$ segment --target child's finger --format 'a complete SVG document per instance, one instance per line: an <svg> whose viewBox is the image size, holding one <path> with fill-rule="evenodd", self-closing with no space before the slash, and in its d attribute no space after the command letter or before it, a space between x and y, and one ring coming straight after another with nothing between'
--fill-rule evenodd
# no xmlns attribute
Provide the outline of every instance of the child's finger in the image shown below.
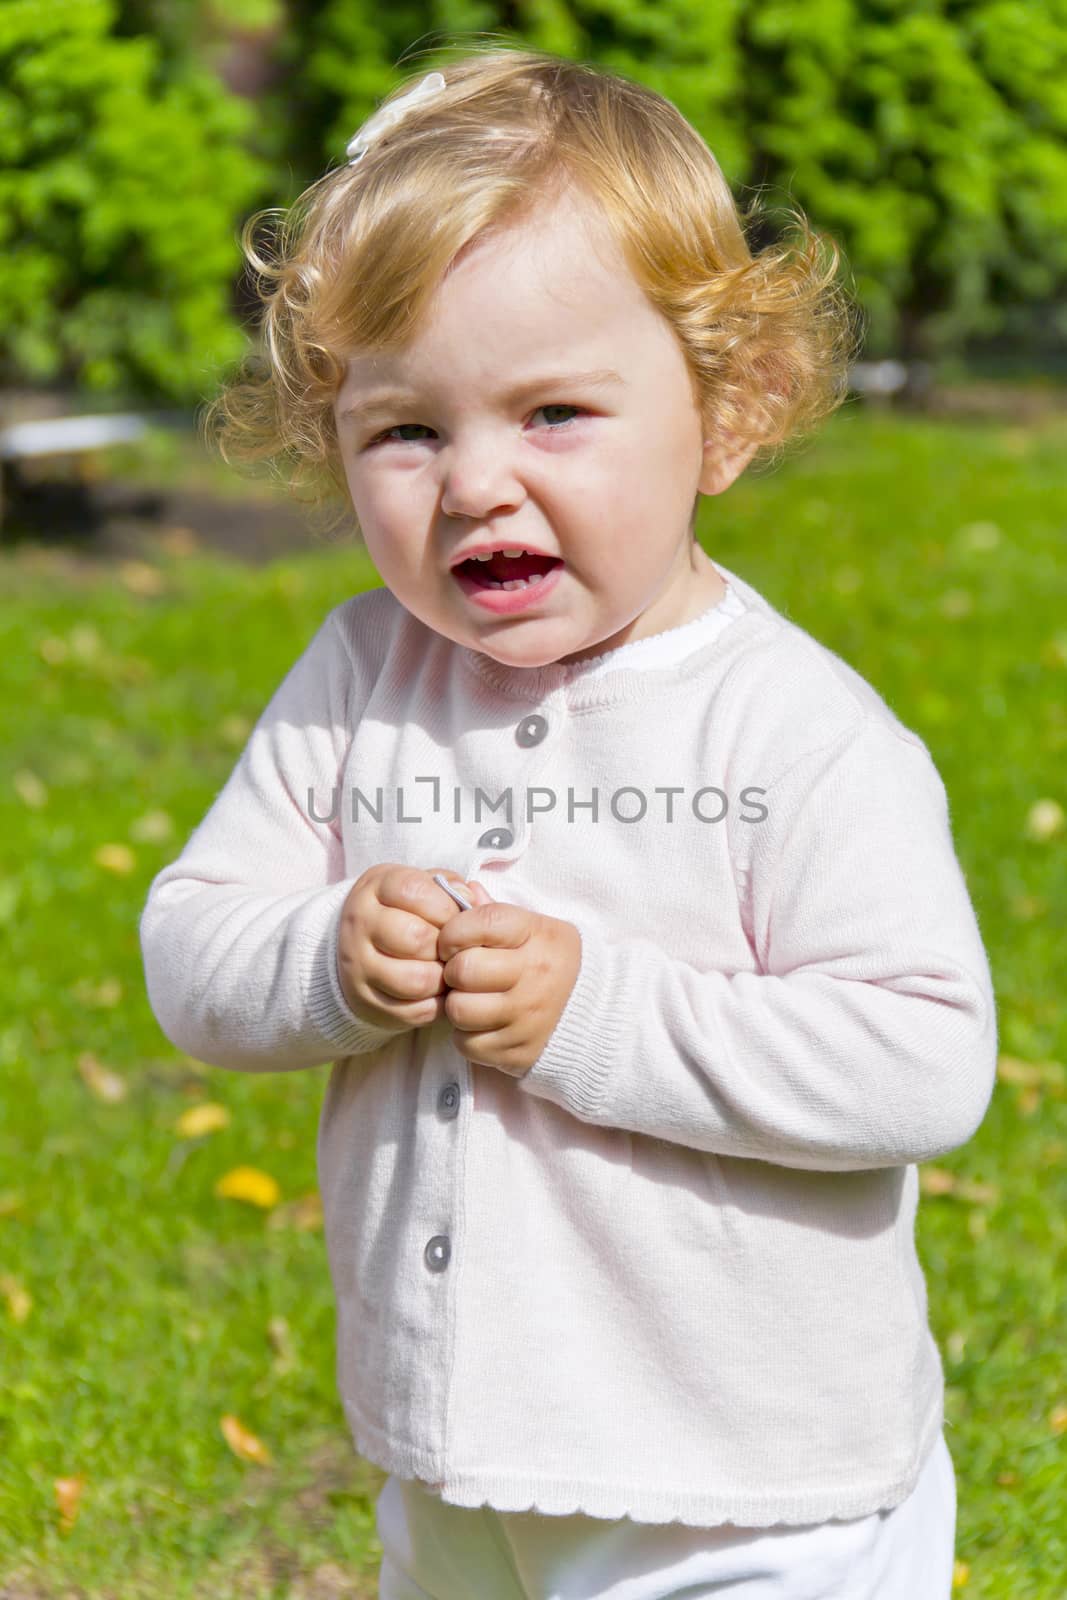
<svg viewBox="0 0 1067 1600"><path fill-rule="evenodd" d="M364 984L369 1002L400 1023L408 1025L420 1025L444 1015L444 1005L449 991L443 983L433 995L418 995L407 997L398 995L365 979Z"/></svg>
<svg viewBox="0 0 1067 1600"><path fill-rule="evenodd" d="M364 977L369 986L377 988L392 1001L407 1002L428 999L444 990L443 967L437 960L406 960L382 955L372 947L364 963Z"/></svg>
<svg viewBox="0 0 1067 1600"><path fill-rule="evenodd" d="M392 864L379 877L375 886L375 894L379 905L409 912L439 927L456 912L456 904L447 892L433 881L433 875L421 868ZM446 874L459 882L455 874Z"/></svg>
<svg viewBox="0 0 1067 1600"><path fill-rule="evenodd" d="M457 911L439 933L437 944L438 959L444 962L461 950L477 946L486 948L515 949L525 944L529 938L533 924L532 914L525 908L505 902L498 902L487 899L477 905L472 905L469 911ZM493 918L479 914L491 907L495 908Z"/></svg>
<svg viewBox="0 0 1067 1600"><path fill-rule="evenodd" d="M489 994L508 992L515 988L522 971L521 955L513 947L504 949L477 946L455 954L442 964L443 981L449 988L463 992Z"/></svg>
<svg viewBox="0 0 1067 1600"><path fill-rule="evenodd" d="M372 945L383 955L398 958L435 960L437 951L437 928L423 916L397 908L383 907L375 918L371 938Z"/></svg>

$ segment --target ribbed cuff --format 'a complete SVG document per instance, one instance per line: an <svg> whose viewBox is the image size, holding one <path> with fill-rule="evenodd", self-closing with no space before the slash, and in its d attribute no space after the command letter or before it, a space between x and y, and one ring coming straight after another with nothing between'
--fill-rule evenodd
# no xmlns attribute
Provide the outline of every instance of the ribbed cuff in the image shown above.
<svg viewBox="0 0 1067 1600"><path fill-rule="evenodd" d="M309 1013L317 1029L329 1043L336 1047L339 1055L357 1055L373 1051L408 1029L404 1026L382 1027L366 1022L352 1012L344 996L337 967L337 955L340 919L348 895L357 879L350 878L336 884L323 894L322 914L324 921L318 934L311 932L305 934L302 948L304 993Z"/></svg>
<svg viewBox="0 0 1067 1600"><path fill-rule="evenodd" d="M580 926L581 962L578 977L558 1022L540 1056L526 1073L515 1080L522 1089L557 1103L581 1119L594 1120L602 1101L612 1063L618 1061L621 1042L629 1033L629 1015L618 999L610 943L599 933Z"/></svg>

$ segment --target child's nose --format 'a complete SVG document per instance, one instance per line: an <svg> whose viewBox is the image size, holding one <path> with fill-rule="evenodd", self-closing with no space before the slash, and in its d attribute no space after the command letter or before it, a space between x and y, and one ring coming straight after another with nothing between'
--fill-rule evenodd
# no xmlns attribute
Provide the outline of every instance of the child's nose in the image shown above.
<svg viewBox="0 0 1067 1600"><path fill-rule="evenodd" d="M514 510L523 502L524 491L500 444L483 437L482 442L450 443L442 453L443 480L441 506L444 515L482 520Z"/></svg>

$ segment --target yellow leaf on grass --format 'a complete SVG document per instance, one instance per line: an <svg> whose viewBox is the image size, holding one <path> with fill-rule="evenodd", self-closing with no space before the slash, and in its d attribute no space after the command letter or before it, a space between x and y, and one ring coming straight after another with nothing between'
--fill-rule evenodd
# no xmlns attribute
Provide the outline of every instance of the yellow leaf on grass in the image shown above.
<svg viewBox="0 0 1067 1600"><path fill-rule="evenodd" d="M323 1227L323 1210L321 1196L318 1191L313 1191L296 1199L293 1203L291 1215L293 1227L300 1231L311 1231Z"/></svg>
<svg viewBox="0 0 1067 1600"><path fill-rule="evenodd" d="M8 1191L0 1194L0 1218L17 1215L24 1205L24 1196L18 1191Z"/></svg>
<svg viewBox="0 0 1067 1600"><path fill-rule="evenodd" d="M48 791L46 786L36 774L28 769L21 769L14 774L13 785L23 804L33 809L43 808L48 803Z"/></svg>
<svg viewBox="0 0 1067 1600"><path fill-rule="evenodd" d="M59 1512L61 1530L68 1531L72 1527L78 1515L81 1499L86 1480L84 1473L73 1477L55 1479L53 1485L56 1502Z"/></svg>
<svg viewBox="0 0 1067 1600"><path fill-rule="evenodd" d="M69 636L69 642L72 653L80 660L91 661L100 654L103 641L96 628L90 623L78 623L72 629Z"/></svg>
<svg viewBox="0 0 1067 1600"><path fill-rule="evenodd" d="M962 1589L968 1581L970 1573L970 1565L962 1560L955 1560L953 1568L952 1589L957 1590Z"/></svg>
<svg viewBox="0 0 1067 1600"><path fill-rule="evenodd" d="M119 578L129 590L137 595L152 596L165 592L166 584L162 574L158 570L147 563L139 561L128 561L120 564L118 570Z"/></svg>
<svg viewBox="0 0 1067 1600"><path fill-rule="evenodd" d="M234 1454L243 1460L259 1464L270 1464L272 1458L270 1452L260 1439L244 1427L238 1418L231 1414L224 1414L220 1420L220 1429L228 1445Z"/></svg>
<svg viewBox="0 0 1067 1600"><path fill-rule="evenodd" d="M107 870L120 875L127 875L136 868L136 855L127 845L120 843L108 843L98 847L93 854L93 862Z"/></svg>
<svg viewBox="0 0 1067 1600"><path fill-rule="evenodd" d="M161 809L147 811L130 825L130 836L138 842L156 843L165 841L174 833L175 825L169 814Z"/></svg>
<svg viewBox="0 0 1067 1600"><path fill-rule="evenodd" d="M952 1192L956 1186L956 1178L954 1174L942 1168L932 1165L925 1164L920 1166L919 1173L920 1189L923 1194L934 1196Z"/></svg>
<svg viewBox="0 0 1067 1600"><path fill-rule="evenodd" d="M1027 815L1026 824L1026 832L1031 838L1043 842L1054 837L1063 831L1067 819L1063 809L1055 799L1043 798L1034 803Z"/></svg>
<svg viewBox="0 0 1067 1600"><path fill-rule="evenodd" d="M112 1008L119 1003L123 995L123 986L120 980L114 977L109 977L101 980L96 986L91 1003L99 1007Z"/></svg>
<svg viewBox="0 0 1067 1600"><path fill-rule="evenodd" d="M227 742L236 745L243 744L246 740L251 731L252 724L245 717L235 714L231 714L222 719L218 726L218 732Z"/></svg>
<svg viewBox="0 0 1067 1600"><path fill-rule="evenodd" d="M215 1193L220 1196L242 1200L262 1208L269 1208L277 1204L280 1197L280 1189L278 1183L271 1175L249 1166L239 1166L226 1174L215 1184Z"/></svg>
<svg viewBox="0 0 1067 1600"><path fill-rule="evenodd" d="M1013 897L1010 903L1010 909L1013 916L1018 920L1029 921L1047 914L1048 908L1048 903L1040 897L1024 894Z"/></svg>
<svg viewBox="0 0 1067 1600"><path fill-rule="evenodd" d="M323 1226L323 1211L321 1197L317 1191L313 1191L277 1208L268 1220L268 1226L272 1229L291 1228L298 1231L311 1231L319 1229Z"/></svg>
<svg viewBox="0 0 1067 1600"><path fill-rule="evenodd" d="M946 1169L932 1165L920 1165L919 1174L920 1190L924 1195L935 1196L948 1194L977 1205L995 1203L1000 1197L1000 1189L995 1185L962 1178Z"/></svg>
<svg viewBox="0 0 1067 1600"><path fill-rule="evenodd" d="M997 524L989 522L975 522L960 529L961 541L967 549L974 551L987 551L997 547L1000 541L1001 531Z"/></svg>
<svg viewBox="0 0 1067 1600"><path fill-rule="evenodd" d="M87 1086L96 1098L107 1103L117 1103L125 1098L128 1092L125 1080L102 1065L94 1054L84 1051L78 1058L77 1063L78 1069Z"/></svg>
<svg viewBox="0 0 1067 1600"><path fill-rule="evenodd" d="M226 1127L230 1121L230 1115L226 1107L218 1103L210 1102L202 1102L188 1108L178 1119L175 1128L179 1135L186 1138L198 1138Z"/></svg>
<svg viewBox="0 0 1067 1600"><path fill-rule="evenodd" d="M102 1008L112 1008L120 1002L124 991L120 980L114 977L109 977L96 982L89 979L81 979L72 987L71 992L80 1005Z"/></svg>
<svg viewBox="0 0 1067 1600"><path fill-rule="evenodd" d="M1058 1435L1067 1431L1067 1405L1059 1405L1050 1413L1049 1422L1053 1432Z"/></svg>
<svg viewBox="0 0 1067 1600"><path fill-rule="evenodd" d="M169 554L185 558L195 553L201 546L201 541L195 530L185 526L175 525L168 528L159 538L158 542Z"/></svg>
<svg viewBox="0 0 1067 1600"><path fill-rule="evenodd" d="M292 1342L290 1330L286 1319L275 1316L270 1319L268 1325L268 1338L273 1348L277 1353L272 1365L272 1370L279 1376L288 1374L296 1368L298 1364Z"/></svg>
<svg viewBox="0 0 1067 1600"><path fill-rule="evenodd" d="M38 652L48 665L61 665L68 659L69 647L64 639L54 636L46 636L39 639L37 645Z"/></svg>
<svg viewBox="0 0 1067 1600"><path fill-rule="evenodd" d="M960 1198L974 1204L992 1204L999 1200L1000 1190L996 1185L968 1180L961 1180L956 1185L955 1192Z"/></svg>
<svg viewBox="0 0 1067 1600"><path fill-rule="evenodd" d="M1003 1081L1026 1088L1039 1087L1058 1088L1064 1084L1065 1074L1063 1064L1056 1061L1030 1062L1006 1055L1000 1055L997 1065L997 1076Z"/></svg>
<svg viewBox="0 0 1067 1600"><path fill-rule="evenodd" d="M951 619L957 619L969 615L973 607L973 599L969 591L962 589L953 589L942 594L940 602L940 609L943 615Z"/></svg>
<svg viewBox="0 0 1067 1600"><path fill-rule="evenodd" d="M32 1297L17 1278L7 1273L0 1273L0 1290L7 1304L8 1313L13 1321L19 1324L24 1323L29 1317L33 1303Z"/></svg>

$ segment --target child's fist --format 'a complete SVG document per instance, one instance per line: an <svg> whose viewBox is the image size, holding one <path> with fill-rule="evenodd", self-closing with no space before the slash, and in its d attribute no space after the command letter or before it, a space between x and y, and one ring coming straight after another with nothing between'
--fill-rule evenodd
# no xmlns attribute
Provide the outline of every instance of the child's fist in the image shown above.
<svg viewBox="0 0 1067 1600"><path fill-rule="evenodd" d="M436 870L463 891L467 886L447 868L427 870L389 862L368 868L351 888L342 910L338 933L337 972L346 1002L357 1017L380 1028L395 1024L396 1031L429 1025L443 1015L445 989L442 964L437 955L438 930L457 912L455 902L432 878Z"/></svg>
<svg viewBox="0 0 1067 1600"><path fill-rule="evenodd" d="M437 938L437 952L443 964L443 978L451 992L446 994L443 1010L455 1028L454 1045L468 1059L520 1076L536 1062L556 1026L576 982L581 966L581 934L573 924L490 898L478 882L471 884L472 910L455 912Z"/></svg>

